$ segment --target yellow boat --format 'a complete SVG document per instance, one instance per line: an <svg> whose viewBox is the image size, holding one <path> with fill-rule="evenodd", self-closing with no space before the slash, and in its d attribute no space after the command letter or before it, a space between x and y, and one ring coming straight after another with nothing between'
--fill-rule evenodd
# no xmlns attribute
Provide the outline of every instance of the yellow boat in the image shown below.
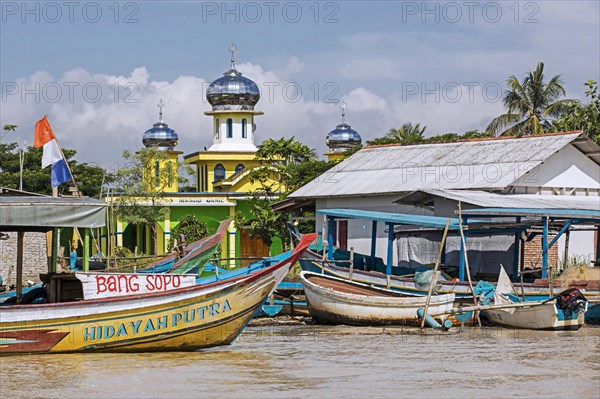
<svg viewBox="0 0 600 399"><path fill-rule="evenodd" d="M120 352L167 351L187 351L229 344L238 336L259 307L315 238L315 234L304 236L302 241L287 258L274 265L245 276L206 285L189 287L162 292L112 298L85 300L75 302L4 306L0 310L0 355L36 353L56 353L97 351Z"/></svg>

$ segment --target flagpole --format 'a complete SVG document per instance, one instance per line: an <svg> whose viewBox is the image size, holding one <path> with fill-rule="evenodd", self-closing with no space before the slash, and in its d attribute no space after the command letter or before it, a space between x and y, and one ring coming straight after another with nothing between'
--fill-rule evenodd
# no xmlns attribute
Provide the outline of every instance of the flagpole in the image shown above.
<svg viewBox="0 0 600 399"><path fill-rule="evenodd" d="M77 191L79 197L81 197L81 194L79 189L74 179L74 176L67 160L60 145L59 144L57 139L55 135L54 138L55 142L56 141L58 148L69 172L71 179L71 180ZM51 130L52 130L50 124L49 120L46 118Z"/></svg>

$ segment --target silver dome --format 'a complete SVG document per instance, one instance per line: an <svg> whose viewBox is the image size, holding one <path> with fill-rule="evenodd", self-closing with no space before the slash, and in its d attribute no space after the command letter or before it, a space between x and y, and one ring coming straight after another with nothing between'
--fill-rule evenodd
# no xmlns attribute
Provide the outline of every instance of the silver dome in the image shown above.
<svg viewBox="0 0 600 399"><path fill-rule="evenodd" d="M223 77L217 79L211 83L207 90L206 98L214 110L254 110L254 107L260 98L260 94L259 89L255 82L245 77L238 71L233 68L226 72Z"/></svg>
<svg viewBox="0 0 600 399"><path fill-rule="evenodd" d="M164 122L162 116L163 114L162 109L165 104L161 99L157 105L159 109L159 121L153 125L153 127L144 133L142 141L144 146L149 147L156 147L163 150L172 150L178 143L178 134Z"/></svg>
<svg viewBox="0 0 600 399"><path fill-rule="evenodd" d="M345 123L343 123L336 126L336 128L327 134L326 141L327 146L331 149L334 150L338 149L343 150L351 148L362 143L362 139L358 132L352 129L351 130L351 126Z"/></svg>
<svg viewBox="0 0 600 399"><path fill-rule="evenodd" d="M178 143L178 135L173 129L169 128L167 124L161 120L154 124L152 128L145 131L142 141L144 146L149 147L157 147L160 149L165 149L172 150Z"/></svg>
<svg viewBox="0 0 600 399"><path fill-rule="evenodd" d="M231 65L229 70L223 74L223 77L217 79L211 83L207 90L206 97L208 101L212 106L213 111L222 110L253 110L260 97L259 89L255 82L243 76L235 67L235 59L234 55L237 48L233 43L228 50L231 52Z"/></svg>

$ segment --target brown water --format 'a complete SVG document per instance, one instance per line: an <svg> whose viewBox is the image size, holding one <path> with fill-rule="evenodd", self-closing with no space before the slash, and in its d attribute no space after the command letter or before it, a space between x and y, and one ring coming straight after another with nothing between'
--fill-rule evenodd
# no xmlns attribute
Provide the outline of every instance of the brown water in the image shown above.
<svg viewBox="0 0 600 399"><path fill-rule="evenodd" d="M0 398L117 398L184 397L220 398L233 397L264 398L295 397L299 398L330 397L366 398L370 397L477 398L525 397L530 398L600 398L600 328L584 327L577 332L543 332L489 328L465 330L459 333L440 335L418 335L415 330L396 328L369 328L306 326L280 326L276 327L249 327L232 346L189 353L42 355L0 358Z"/></svg>

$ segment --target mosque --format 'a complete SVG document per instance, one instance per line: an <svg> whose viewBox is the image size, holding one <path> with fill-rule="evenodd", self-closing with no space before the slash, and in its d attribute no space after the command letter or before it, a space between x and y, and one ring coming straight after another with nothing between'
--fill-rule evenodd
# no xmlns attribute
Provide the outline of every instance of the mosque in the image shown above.
<svg viewBox="0 0 600 399"><path fill-rule="evenodd" d="M163 152L160 160L154 161L148 169L143 171L157 177L154 189L164 191L164 204L170 207L164 221L159 222L156 229L158 238L154 249L150 230L144 226L131 224L115 219L113 232L114 245L131 249L138 248L138 253L165 253L169 242L171 231L183 216L192 214L207 224L210 232L214 232L221 221L233 217L238 211L250 219L250 192L260 188L259 184L250 180L250 172L261 164L255 157L257 150L254 140L256 128L254 118L264 114L255 108L260 99L260 91L257 84L237 70L235 64L235 45L231 45L231 67L207 87L206 98L212 109L204 114L213 118L212 144L209 148L183 156L183 161L195 169L195 192L179 192L177 165L182 152L175 149L179 142L179 136L163 119L163 101L159 102L159 121L143 134L142 143L147 149L152 147ZM276 237L269 248L259 239L250 237L245 231L237 231L232 220L229 226L227 236L221 246L221 258L260 257L282 252L282 242ZM329 133L326 140L329 151L325 154L329 160L341 160L345 150L361 142L360 135L345 123L345 109L342 111L342 123ZM168 171L170 176L167 180L157 178ZM277 183L277 176L273 174L269 183ZM107 246L106 236L101 243L104 250ZM119 194L105 198L109 202Z"/></svg>

